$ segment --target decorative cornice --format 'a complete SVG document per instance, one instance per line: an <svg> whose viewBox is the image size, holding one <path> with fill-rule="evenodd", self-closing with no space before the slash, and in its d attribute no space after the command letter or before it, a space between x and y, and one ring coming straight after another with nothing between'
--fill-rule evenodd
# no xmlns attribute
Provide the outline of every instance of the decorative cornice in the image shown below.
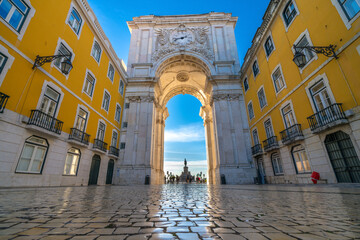
<svg viewBox="0 0 360 240"><path fill-rule="evenodd" d="M229 101L233 101L240 100L241 94L237 94L231 93L233 94L220 93L222 94L218 93L220 94L214 94L212 97L212 102L217 101L223 101L225 100Z"/></svg>

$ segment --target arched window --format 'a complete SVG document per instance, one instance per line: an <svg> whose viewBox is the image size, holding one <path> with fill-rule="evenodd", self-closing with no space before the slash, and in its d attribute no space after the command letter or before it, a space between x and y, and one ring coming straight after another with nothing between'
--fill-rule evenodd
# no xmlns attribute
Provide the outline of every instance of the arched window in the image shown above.
<svg viewBox="0 0 360 240"><path fill-rule="evenodd" d="M274 153L271 155L271 159L274 172L275 175L281 175L283 174L283 170L282 163L280 157L278 153Z"/></svg>
<svg viewBox="0 0 360 240"><path fill-rule="evenodd" d="M115 74L114 68L112 64L109 64L108 76L111 81L113 81L114 77L114 72Z"/></svg>
<svg viewBox="0 0 360 240"><path fill-rule="evenodd" d="M305 149L302 145L297 145L292 148L292 154L296 169L296 172L299 173L307 173L311 172L311 168L307 156Z"/></svg>
<svg viewBox="0 0 360 240"><path fill-rule="evenodd" d="M95 41L93 47L92 51L92 55L97 62L101 61L100 60L101 54L101 48L97 41Z"/></svg>
<svg viewBox="0 0 360 240"><path fill-rule="evenodd" d="M68 24L69 24L76 34L80 34L79 33L82 23L82 18L81 18L79 13L77 12L75 8L73 8L70 15L68 20Z"/></svg>
<svg viewBox="0 0 360 240"><path fill-rule="evenodd" d="M32 136L27 139L26 139L19 161L16 170L17 173L41 173L43 168L44 162L47 154L48 146L49 146L47 140L39 137Z"/></svg>
<svg viewBox="0 0 360 240"><path fill-rule="evenodd" d="M77 175L78 166L81 154L80 150L75 148L70 148L67 153L65 163L63 175Z"/></svg>

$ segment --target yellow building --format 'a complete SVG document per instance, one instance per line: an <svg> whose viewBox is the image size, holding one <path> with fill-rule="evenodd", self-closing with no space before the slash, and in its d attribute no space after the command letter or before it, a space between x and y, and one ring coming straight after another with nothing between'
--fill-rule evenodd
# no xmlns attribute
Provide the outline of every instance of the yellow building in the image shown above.
<svg viewBox="0 0 360 240"><path fill-rule="evenodd" d="M122 61L118 58L86 0L5 0L0 2L0 102L1 106L0 121L0 186L50 186L100 184L111 183L114 170L114 163L118 160L120 144L121 116L124 103L124 95L127 73ZM63 67L72 66L68 74ZM36 58L39 56L51 56L44 58Z"/></svg>
<svg viewBox="0 0 360 240"><path fill-rule="evenodd" d="M320 173L320 178L329 183L344 182L360 182L360 110L359 105L360 95L357 91L360 87L360 2L356 0L334 0L328 1L316 0L272 0L269 5L263 18L263 22L254 36L251 47L247 53L240 73L248 114L248 120L253 142L252 153L258 172L258 183L310 183L312 171Z"/></svg>

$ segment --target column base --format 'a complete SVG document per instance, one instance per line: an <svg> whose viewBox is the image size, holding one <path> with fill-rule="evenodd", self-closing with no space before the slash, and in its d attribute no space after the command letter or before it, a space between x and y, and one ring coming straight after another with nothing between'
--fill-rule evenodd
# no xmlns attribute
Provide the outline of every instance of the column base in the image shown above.
<svg viewBox="0 0 360 240"><path fill-rule="evenodd" d="M221 185L221 176L223 175L225 176L226 184L253 184L254 182L254 177L256 177L256 172L255 168L249 166L249 167L226 166L220 166L220 173L218 176L217 183Z"/></svg>

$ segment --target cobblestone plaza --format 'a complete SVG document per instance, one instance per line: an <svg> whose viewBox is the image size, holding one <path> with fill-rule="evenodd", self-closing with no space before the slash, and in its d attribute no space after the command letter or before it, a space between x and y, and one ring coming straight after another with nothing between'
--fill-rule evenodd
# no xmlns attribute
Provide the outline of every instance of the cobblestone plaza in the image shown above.
<svg viewBox="0 0 360 240"><path fill-rule="evenodd" d="M211 186L196 184L169 184L155 186L104 186L82 187L30 188L0 189L0 239L146 239L224 239L228 240L239 239L360 239L360 190L359 185L319 185L315 186L253 185L232 185Z"/></svg>

